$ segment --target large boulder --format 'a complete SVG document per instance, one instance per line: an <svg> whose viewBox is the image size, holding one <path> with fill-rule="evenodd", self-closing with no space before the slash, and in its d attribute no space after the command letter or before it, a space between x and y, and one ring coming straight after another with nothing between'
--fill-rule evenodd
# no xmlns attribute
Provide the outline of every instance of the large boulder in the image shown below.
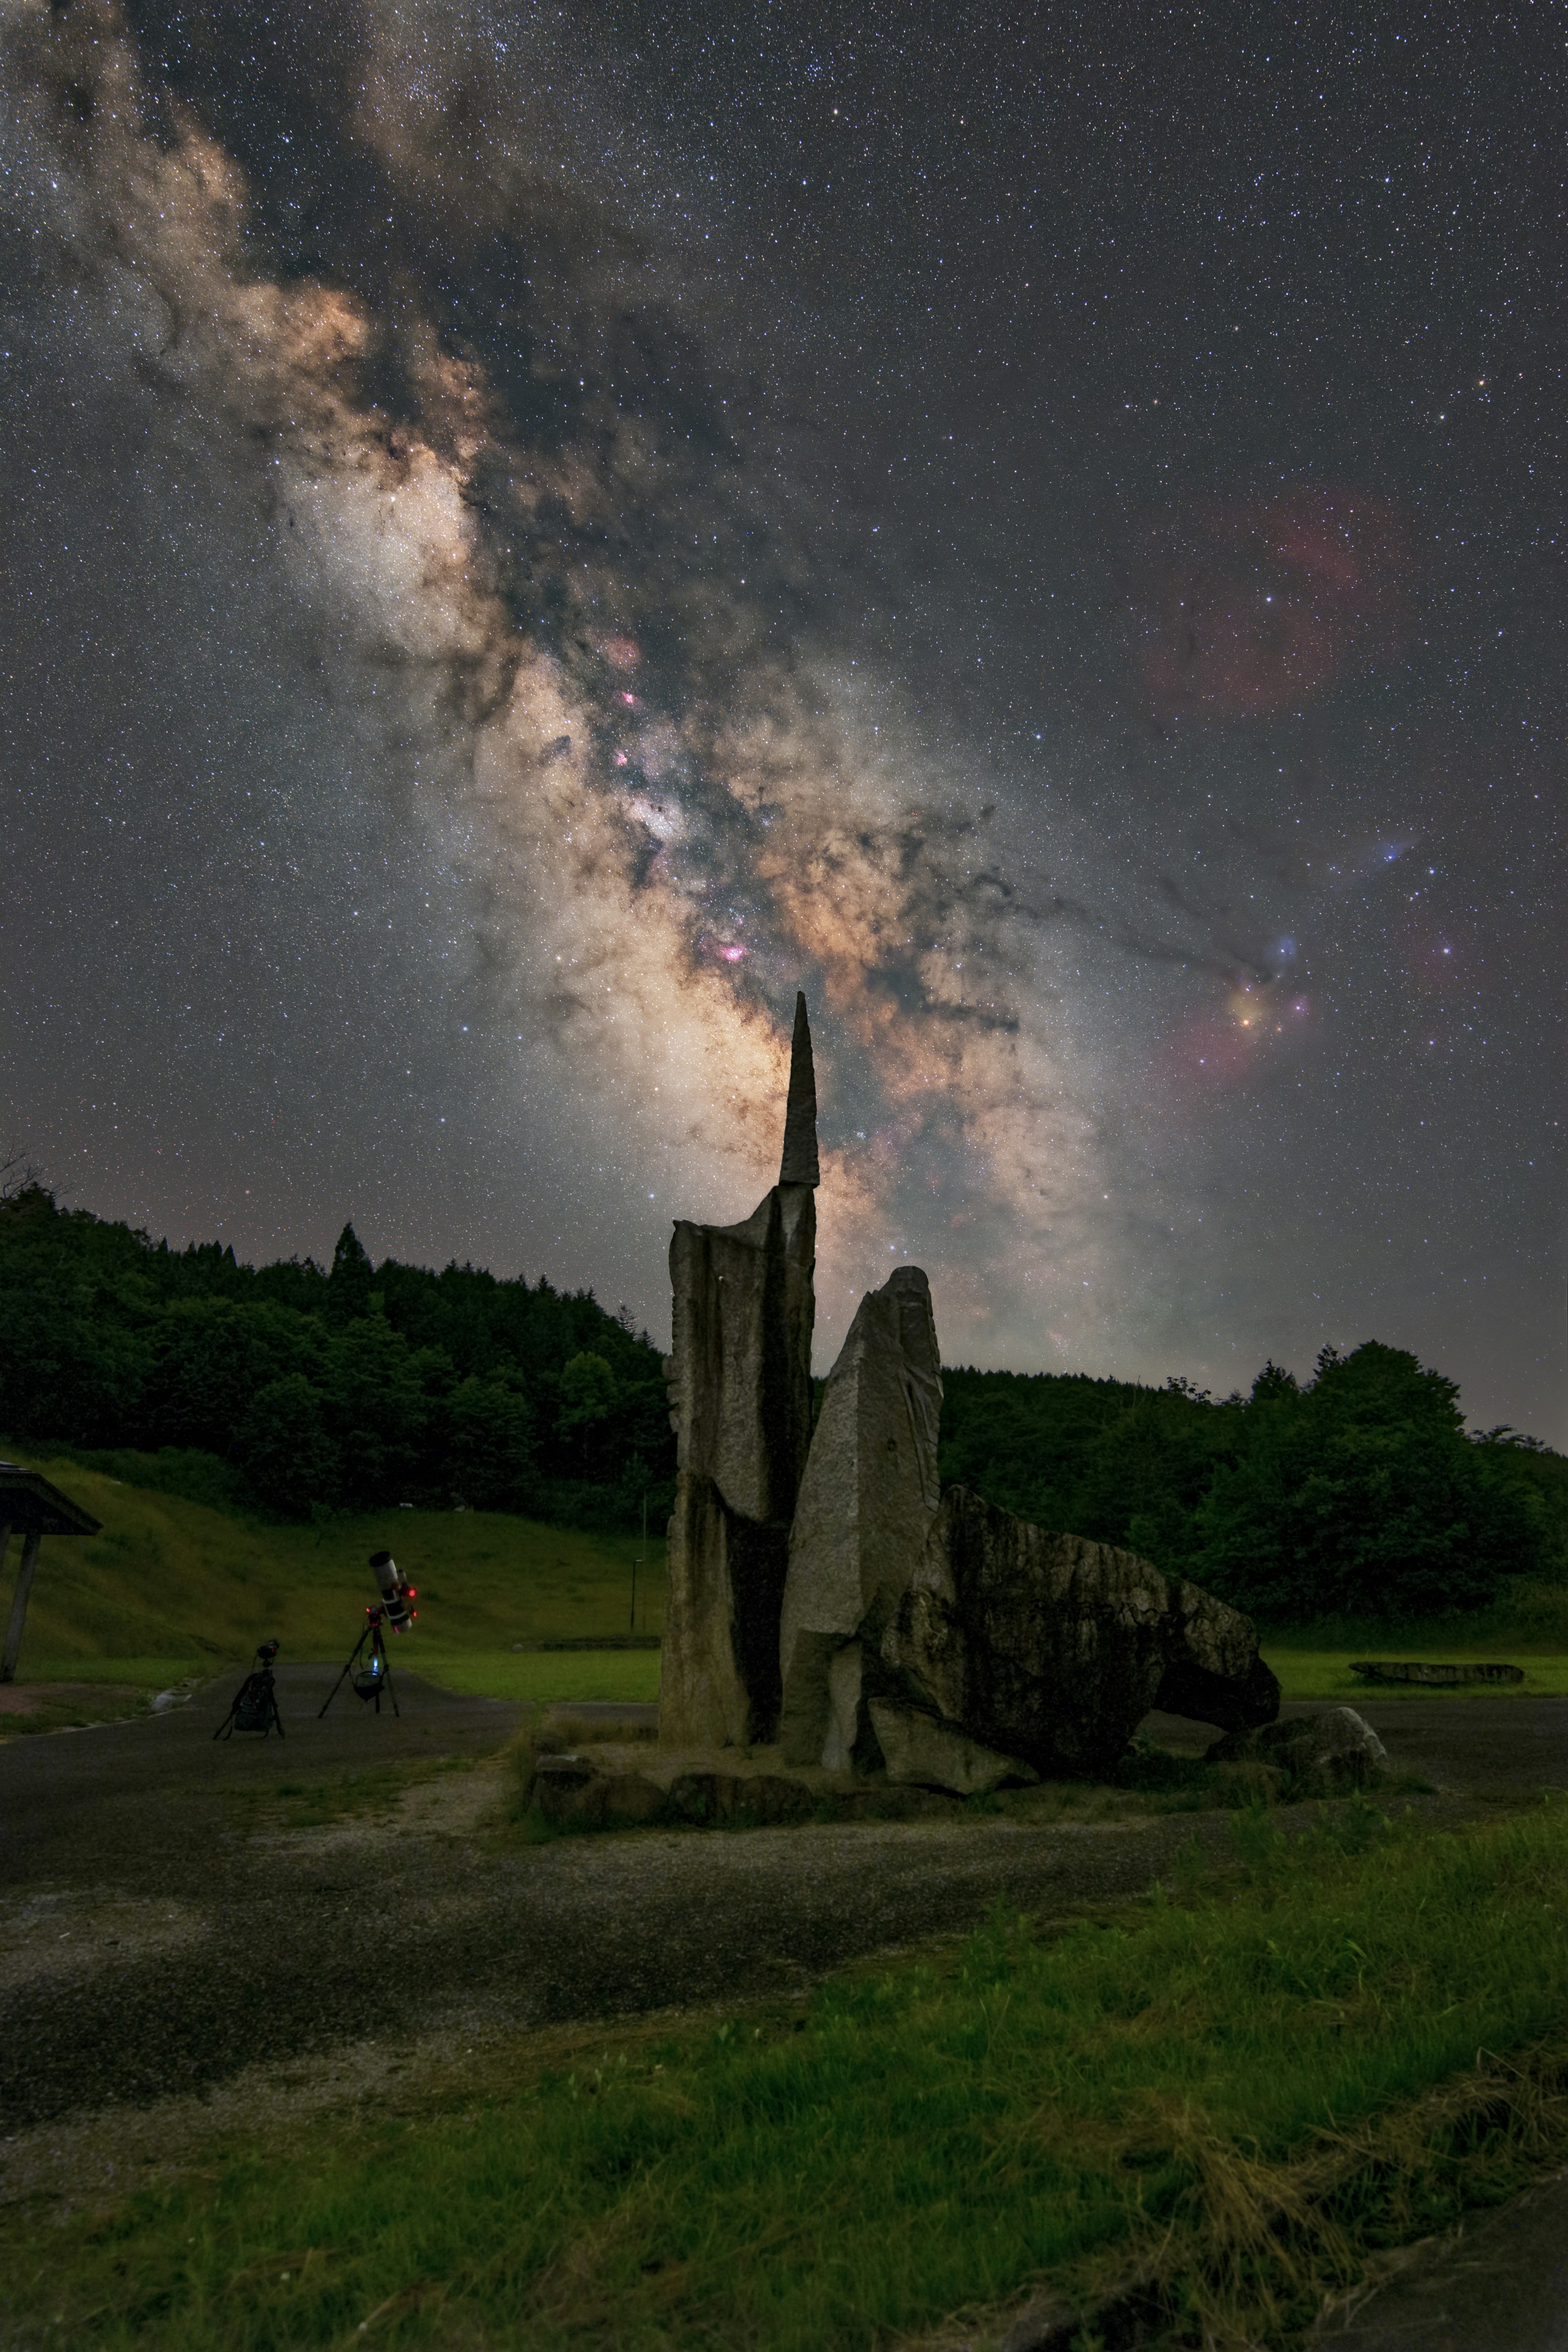
<svg viewBox="0 0 1568 2352"><path fill-rule="evenodd" d="M1073 1536L1043 1532L962 1488L952 1488L943 1499L904 1591L873 1603L861 1628L865 1697L925 1712L961 1728L969 1738L1046 1773L1106 1770L1119 1759L1140 1719L1156 1706L1241 1729L1269 1723L1279 1713L1279 1685L1260 1658L1250 1621L1189 1582L1171 1579L1130 1552Z"/></svg>
<svg viewBox="0 0 1568 2352"><path fill-rule="evenodd" d="M1345 1706L1294 1717L1257 1728L1231 1732L1207 1750L1208 1760L1218 1762L1256 1761L1283 1769L1290 1775L1297 1796L1333 1796L1365 1786L1386 1759L1386 1748L1363 1717Z"/></svg>
<svg viewBox="0 0 1568 2352"><path fill-rule="evenodd" d="M903 1267L862 1300L829 1379L795 1508L783 1596L779 1652L782 1696L779 1738L787 1763L844 1762L856 1736L841 1722L849 1670L835 1664L836 1654L855 1636L873 1604L887 1613L905 1589L938 1506L937 1443L942 1395L939 1356L927 1276L916 1267Z"/></svg>

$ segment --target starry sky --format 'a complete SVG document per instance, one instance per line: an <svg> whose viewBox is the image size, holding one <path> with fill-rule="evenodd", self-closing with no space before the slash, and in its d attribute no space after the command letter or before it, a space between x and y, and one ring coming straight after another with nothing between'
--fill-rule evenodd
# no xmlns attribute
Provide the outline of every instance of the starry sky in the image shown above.
<svg viewBox="0 0 1568 2352"><path fill-rule="evenodd" d="M1469 1416L1566 1444L1563 1188L1563 14L1554 5L1021 6L481 0L0 0L0 807L5 848L0 1131L73 1203L253 1257L327 1252L348 1216L371 1253L585 1285L664 1336L670 1219L741 1217L776 1173L794 989L810 1001L823 1135L817 1356L825 1369L861 1292L905 1260L929 1270L946 1360L1245 1387L1269 1356L1304 1374L1325 1342L1404 1345L1460 1381Z"/></svg>

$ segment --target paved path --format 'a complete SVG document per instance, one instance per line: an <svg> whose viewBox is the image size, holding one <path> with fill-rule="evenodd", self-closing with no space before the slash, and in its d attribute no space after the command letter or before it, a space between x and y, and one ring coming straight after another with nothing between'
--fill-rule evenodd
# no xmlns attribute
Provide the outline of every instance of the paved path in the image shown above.
<svg viewBox="0 0 1568 2352"><path fill-rule="evenodd" d="M336 1669L293 1665L278 1675L287 1739L212 1741L240 1676L235 1673L172 1715L77 1733L20 1738L0 1747L0 2138L78 2171L120 2103L142 2109L181 2093L218 2091L220 2108L292 2059L337 2063L337 2053L474 2041L497 2032L796 1987L854 1956L972 1925L998 1895L1036 1913L1143 1890L1195 1832L1218 1853L1228 1844L1227 1817L1182 1815L1094 1827L970 1820L575 1839L530 1849L492 1834L501 1781L494 1771L444 1772L411 1789L391 1816L280 1828L280 1794L393 1759L493 1757L515 1727L517 1708L450 1695L400 1674L401 1718L370 1713L342 1692L324 1723L316 1717ZM1568 2352L1568 2179L1479 2222L1454 2252L1418 2262L1312 2352ZM1568 1700L1367 1700L1395 1767L1422 1773L1444 1793L1419 1802L1435 1816L1568 1787ZM1148 1727L1174 1745L1202 1747L1202 1728L1163 1717Z"/></svg>
<svg viewBox="0 0 1568 2352"><path fill-rule="evenodd" d="M257 1830L239 1801L391 1756L493 1750L511 1727L513 1711L402 1681L402 1721L336 1707L324 1725L313 1720L330 1672L295 1666L277 1678L287 1739L212 1744L227 1685L175 1717L11 1744L0 1752L4 1895L0 1897L0 2133L113 2101L143 2101L219 2081L258 2059L281 2061L385 2031L497 2029L635 2011L799 1984L855 1955L972 1924L999 1895L1030 1909L1142 1891L1196 1828L1223 1851L1226 1818L1187 1815L1103 1827L1031 1828L998 1819L573 1839L528 1849L486 1834L474 1810L497 1801L493 1775L444 1775L411 1793L394 1824L358 1821L304 1831Z"/></svg>
<svg viewBox="0 0 1568 2352"><path fill-rule="evenodd" d="M1568 2174L1562 2174L1473 2224L1453 2247L1415 2260L1407 2270L1368 2298L1348 2320L1321 2328L1310 2339L1311 2352L1568 2352Z"/></svg>
<svg viewBox="0 0 1568 2352"><path fill-rule="evenodd" d="M857 1955L971 1925L998 1895L1034 1912L1143 1890L1195 1831L1219 1853L1228 1839L1226 1817L1181 1815L1101 1826L959 1821L570 1840L529 1849L486 1833L482 1812L497 1801L493 1774L446 1774L411 1793L394 1821L287 1831L256 1801L391 1758L492 1755L512 1729L517 1710L400 1676L401 1720L340 1696L324 1723L315 1718L334 1669L295 1665L278 1675L287 1740L213 1742L237 1675L172 1715L89 1731L18 1738L0 1748L0 2132L115 2101L142 2101L221 2081L254 2061L323 2052L380 2030L512 2027L633 2011L798 1983ZM1471 1796L1515 1801L1568 1782L1568 1700L1369 1702L1394 1760Z"/></svg>

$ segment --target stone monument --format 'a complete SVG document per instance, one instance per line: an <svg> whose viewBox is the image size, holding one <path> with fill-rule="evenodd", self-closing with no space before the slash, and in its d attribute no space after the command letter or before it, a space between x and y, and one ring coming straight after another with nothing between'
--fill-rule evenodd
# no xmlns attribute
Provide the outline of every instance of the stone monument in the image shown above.
<svg viewBox="0 0 1568 2352"><path fill-rule="evenodd" d="M848 1766L855 1749L861 1696L858 1650L852 1645L869 1612L895 1611L939 1506L937 1452L942 1391L937 1342L927 1277L919 1268L901 1267L863 1299L828 1380L791 1528L779 1636L782 1712L780 1739L786 1763Z"/></svg>
<svg viewBox="0 0 1568 2352"><path fill-rule="evenodd" d="M942 1495L936 1463L943 1381L927 1276L905 1265L862 1300L811 1427L810 1358L818 1152L810 1038L803 993L798 995L780 1179L744 1223L722 1228L677 1222L672 1244L674 1352L664 1362L678 1445L660 1699L660 1740L699 1749L779 1743L785 1765L846 1770L967 1794L1043 1774L1110 1769L1145 1714L1164 1708L1244 1738L1277 1717L1281 1694L1245 1616L1119 1548L1037 1528L961 1487Z"/></svg>
<svg viewBox="0 0 1568 2352"><path fill-rule="evenodd" d="M664 1366L677 1441L677 1487L668 1541L668 1590L661 1667L660 1738L674 1745L718 1748L772 1740L779 1712L779 1633L791 1525L811 1435L810 1348L814 1317L815 1189L820 1181L811 1043L804 994L797 1002L779 1180L746 1221L723 1228L677 1221L672 1243L673 1350Z"/></svg>

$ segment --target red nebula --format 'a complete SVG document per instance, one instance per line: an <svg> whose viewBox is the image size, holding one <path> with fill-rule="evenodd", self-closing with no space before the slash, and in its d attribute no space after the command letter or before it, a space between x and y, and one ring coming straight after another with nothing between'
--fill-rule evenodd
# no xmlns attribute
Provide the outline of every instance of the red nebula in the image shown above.
<svg viewBox="0 0 1568 2352"><path fill-rule="evenodd" d="M1154 1066L1153 1074L1169 1101L1180 1103L1227 1092L1260 1079L1301 1050L1311 1026L1312 1003L1304 992L1243 982L1223 1004L1198 1006L1167 1039Z"/></svg>
<svg viewBox="0 0 1568 2352"><path fill-rule="evenodd" d="M1408 537L1391 501L1364 489L1302 488L1270 498L1209 501L1176 512L1145 551L1152 567L1147 591L1132 598L1142 678L1162 717L1187 711L1207 717L1266 717L1304 703L1348 667L1362 667L1388 655L1399 637Z"/></svg>
<svg viewBox="0 0 1568 2352"><path fill-rule="evenodd" d="M639 666L642 656L642 650L636 640L629 635L616 635L601 640L599 648L604 659L614 668L628 674Z"/></svg>

